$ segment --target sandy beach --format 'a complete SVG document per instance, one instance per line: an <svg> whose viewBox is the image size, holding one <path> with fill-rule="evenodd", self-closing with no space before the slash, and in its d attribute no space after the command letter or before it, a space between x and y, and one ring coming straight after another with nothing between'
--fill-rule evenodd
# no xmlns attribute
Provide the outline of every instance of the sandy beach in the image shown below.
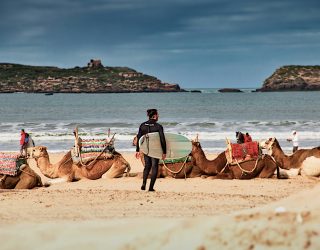
<svg viewBox="0 0 320 250"><path fill-rule="evenodd" d="M138 177L126 177L115 179L104 179L55 184L49 187L30 190L1 190L0 228L1 249L172 249L254 249L320 249L320 203L318 198L320 191L319 179L314 179L298 176L287 180L269 179L237 180L213 180L201 178L185 179L166 178L157 180L155 187L157 191L153 193L140 190L142 180ZM122 153L132 168L131 172L142 172L143 167L140 161L135 159L132 152ZM50 153L51 163L56 162L62 157L62 153ZM30 166L46 180L37 168L34 160L29 161ZM207 154L208 159L213 159L215 154Z"/></svg>

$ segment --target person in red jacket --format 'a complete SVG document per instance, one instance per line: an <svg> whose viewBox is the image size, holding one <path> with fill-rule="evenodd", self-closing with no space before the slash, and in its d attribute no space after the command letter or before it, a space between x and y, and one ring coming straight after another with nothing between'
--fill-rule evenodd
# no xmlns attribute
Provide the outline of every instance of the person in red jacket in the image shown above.
<svg viewBox="0 0 320 250"><path fill-rule="evenodd" d="M252 139L250 135L248 134L250 133L246 133L244 137L244 141L245 143L248 142L252 142Z"/></svg>
<svg viewBox="0 0 320 250"><path fill-rule="evenodd" d="M26 152L26 145L25 141L26 137L26 133L25 133L24 129L21 129L21 131L20 136L21 134L20 141L20 153L22 156L25 150Z"/></svg>

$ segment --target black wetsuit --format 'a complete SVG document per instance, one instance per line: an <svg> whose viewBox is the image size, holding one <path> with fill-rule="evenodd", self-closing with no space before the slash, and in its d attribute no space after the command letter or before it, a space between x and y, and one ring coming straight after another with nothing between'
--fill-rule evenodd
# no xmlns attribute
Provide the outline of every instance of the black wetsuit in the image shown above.
<svg viewBox="0 0 320 250"><path fill-rule="evenodd" d="M163 151L163 154L166 154L166 143L164 134L163 129L164 128L153 119L150 119L140 125L139 130L137 137L137 141L139 142L139 139L144 135L148 133L157 132L159 132L161 146ZM143 183L141 189L145 190L147 179L149 174L151 169L152 169L151 174L151 180L149 188L149 191L154 191L154 189L153 188L157 177L158 171L159 159L158 159L144 155L144 159L145 163L143 174ZM139 143L137 143L136 150L136 152L139 152Z"/></svg>

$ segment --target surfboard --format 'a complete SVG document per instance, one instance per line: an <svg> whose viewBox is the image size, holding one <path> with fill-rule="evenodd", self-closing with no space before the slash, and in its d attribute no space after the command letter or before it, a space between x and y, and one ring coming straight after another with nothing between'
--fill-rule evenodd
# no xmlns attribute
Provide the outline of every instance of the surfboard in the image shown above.
<svg viewBox="0 0 320 250"><path fill-rule="evenodd" d="M166 141L167 150L166 159L175 159L184 157L190 154L192 147L191 141L186 137L182 135L173 133L164 133ZM145 154L151 157L161 159L163 153L160 141L160 137L158 131L153 133L149 133L141 137L139 141L140 151Z"/></svg>

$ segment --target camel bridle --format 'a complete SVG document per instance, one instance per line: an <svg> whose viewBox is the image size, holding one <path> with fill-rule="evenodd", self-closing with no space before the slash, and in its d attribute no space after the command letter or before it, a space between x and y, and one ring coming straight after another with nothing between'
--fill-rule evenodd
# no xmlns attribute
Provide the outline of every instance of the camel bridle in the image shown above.
<svg viewBox="0 0 320 250"><path fill-rule="evenodd" d="M42 158L42 155L38 156L35 156L34 154L34 150L32 150L31 157L32 160L33 158L36 162L38 168L39 167L38 160L41 156Z"/></svg>
<svg viewBox="0 0 320 250"><path fill-rule="evenodd" d="M275 143L275 137L274 137L270 140L268 140L268 143L266 148L268 152L269 155L272 155L274 143Z"/></svg>
<svg viewBox="0 0 320 250"><path fill-rule="evenodd" d="M35 156L34 154L34 150L33 150L31 155L31 159L35 159L36 163L37 163L37 167L39 167L38 160L45 155L41 150L41 152L39 156ZM67 163L71 160L72 160L72 157L69 158L64 162L60 165L62 166L65 165Z"/></svg>
<svg viewBox="0 0 320 250"><path fill-rule="evenodd" d="M40 152L41 152L39 156L35 156L34 152L35 154L35 149L33 149L31 154L30 157L31 159L35 159L36 161L41 157L43 157L43 153L41 149Z"/></svg>

